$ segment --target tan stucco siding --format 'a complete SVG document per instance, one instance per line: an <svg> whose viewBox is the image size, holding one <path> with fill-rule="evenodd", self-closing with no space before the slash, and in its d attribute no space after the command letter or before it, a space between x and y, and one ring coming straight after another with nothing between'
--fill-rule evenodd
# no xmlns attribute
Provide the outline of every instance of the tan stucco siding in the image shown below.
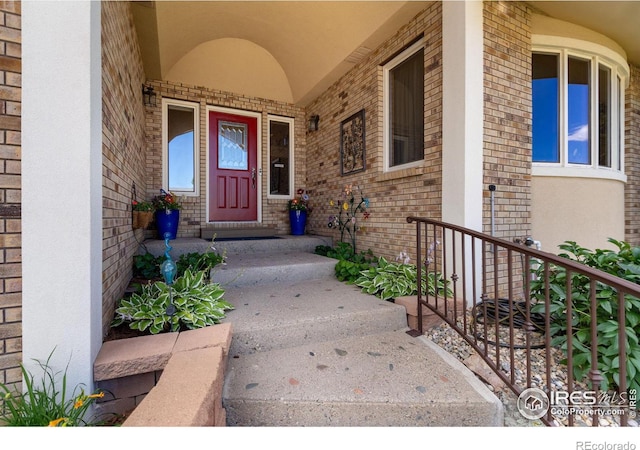
<svg viewBox="0 0 640 450"><path fill-rule="evenodd" d="M558 245L568 240L574 241L584 247L592 249L601 248L615 248L606 241L611 238L623 241L625 232L624 183L614 180L591 178L575 178L534 176L532 180L532 237L541 242L543 250L555 253L559 251Z"/></svg>

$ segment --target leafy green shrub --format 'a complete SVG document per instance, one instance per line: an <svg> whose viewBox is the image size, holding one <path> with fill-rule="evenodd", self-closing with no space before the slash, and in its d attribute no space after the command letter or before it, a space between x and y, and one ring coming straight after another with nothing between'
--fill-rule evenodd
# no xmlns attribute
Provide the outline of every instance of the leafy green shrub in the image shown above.
<svg viewBox="0 0 640 450"><path fill-rule="evenodd" d="M373 266L369 263L362 263L354 262L346 260L339 260L335 267L335 273L338 280L351 284L355 283L355 282L360 276L361 272L369 269Z"/></svg>
<svg viewBox="0 0 640 450"><path fill-rule="evenodd" d="M137 278L147 279L151 280L161 278L160 267L165 258L162 256L157 257L147 251L144 255L135 255L133 258L133 276Z"/></svg>
<svg viewBox="0 0 640 450"><path fill-rule="evenodd" d="M177 276L181 276L189 269L191 272L206 271L207 276L212 268L224 261L224 257L218 253L210 252L201 253L195 252L180 255L176 262L177 270Z"/></svg>
<svg viewBox="0 0 640 450"><path fill-rule="evenodd" d="M391 300L402 296L417 295L417 269L415 265L389 262L381 256L378 260L377 265L361 272L359 277L355 280L355 284L362 288L363 292L377 296L384 300ZM453 293L448 286L448 282L439 275L432 272L427 273L423 268L422 281L422 291L431 295L437 295L443 297L452 297Z"/></svg>
<svg viewBox="0 0 640 450"><path fill-rule="evenodd" d="M606 390L611 386L617 386L619 381L618 334L618 299L616 289L601 283L596 283L598 346L598 368L602 373L604 379L601 388ZM558 247L565 251L559 255L568 258L627 280L640 284L640 248L631 246L625 242L609 239L619 251L598 249L594 251L582 247L572 241L566 241ZM572 304L573 357L574 375L577 380L582 380L588 373L591 363L590 283L587 277L574 273L571 280L572 284L571 300ZM566 269L552 265L549 272L549 288L552 345L567 349L567 322ZM628 387L632 389L640 389L640 346L638 338L640 334L640 298L625 296L625 320ZM532 296L539 302L531 308L533 312L545 313L545 292L543 266L534 270L535 277L531 284Z"/></svg>
<svg viewBox="0 0 640 450"><path fill-rule="evenodd" d="M184 329L195 329L218 323L225 315L225 311L233 309L233 306L223 300L224 291L218 283L208 283L206 271L191 272L188 268L182 276L176 278L171 286L161 281L142 286L140 292L134 293L128 298L121 299L115 311L115 317L110 326L115 327L127 322L131 329L142 331L148 330L152 335L168 331L175 332Z"/></svg>
<svg viewBox="0 0 640 450"><path fill-rule="evenodd" d="M321 245L316 247L315 253L339 260L335 267L336 276L338 280L349 283L353 283L360 275L361 271L369 269L376 263L376 259L371 249L357 253L354 250L352 244L345 242L338 242L335 247Z"/></svg>
<svg viewBox="0 0 640 450"><path fill-rule="evenodd" d="M98 391L92 394L86 395L81 385L76 386L71 398L67 398L67 374L65 369L60 386L56 378L61 374L53 370L49 364L53 351L45 362L36 360L43 373L40 382L36 383L33 375L20 365L26 389L22 393L5 385L0 382L0 392L4 392L0 406L0 424L11 426L78 426L95 425L102 422L93 419L88 421L85 417L89 408L95 400L104 396L103 392ZM4 410L1 408L4 401Z"/></svg>
<svg viewBox="0 0 640 450"><path fill-rule="evenodd" d="M344 242L338 242L335 247L323 245L317 246L314 253L336 259L360 263L370 263L375 262L375 257L371 249L357 253L355 251L351 244Z"/></svg>
<svg viewBox="0 0 640 450"><path fill-rule="evenodd" d="M187 269L192 272L205 271L209 272L214 267L224 261L224 256L212 251L208 251L204 253L193 252L180 255L176 261L177 271L176 276L180 276L184 274ZM160 268L162 264L166 259L165 255L155 256L147 251L144 255L135 255L133 259L133 273L134 277L150 280L162 279Z"/></svg>

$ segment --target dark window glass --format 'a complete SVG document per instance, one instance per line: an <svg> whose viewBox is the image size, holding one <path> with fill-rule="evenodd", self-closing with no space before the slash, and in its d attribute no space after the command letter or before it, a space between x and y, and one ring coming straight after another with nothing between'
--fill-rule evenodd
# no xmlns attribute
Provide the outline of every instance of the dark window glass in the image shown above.
<svg viewBox="0 0 640 450"><path fill-rule="evenodd" d="M421 49L390 71L389 83L390 93L390 166L396 166L424 159L424 50Z"/></svg>

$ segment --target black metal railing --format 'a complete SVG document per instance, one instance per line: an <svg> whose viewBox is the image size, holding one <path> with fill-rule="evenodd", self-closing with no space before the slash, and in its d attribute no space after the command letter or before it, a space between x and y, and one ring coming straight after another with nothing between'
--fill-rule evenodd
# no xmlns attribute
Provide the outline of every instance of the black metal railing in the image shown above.
<svg viewBox="0 0 640 450"><path fill-rule="evenodd" d="M629 385L637 385L640 372L629 366L627 355L629 339L639 339L627 322L626 313L629 302L640 298L640 285L592 268L575 261L536 249L532 240L517 239L512 242L486 235L463 227L418 217L408 217L407 222L416 224L416 243L418 270L418 333L423 335L423 307L427 308L438 315L465 340L508 387L519 397L518 406L525 417L538 418L548 425L572 426L579 424L598 426L603 418L613 424L624 426L637 414L634 389L628 389ZM610 337L618 341L607 354L609 365L618 368L614 382L610 381L611 375L602 373L602 355L598 353L599 336L606 334ZM573 310L578 281L584 289L590 324L588 329L575 329L577 315L586 315L584 310ZM613 296L610 320L604 325L598 322L599 293L603 292L603 287ZM447 289L424 289L424 279L440 279ZM563 307L558 308L558 299L565 299ZM565 280L560 287L557 280ZM564 322L557 321L564 316Z"/></svg>

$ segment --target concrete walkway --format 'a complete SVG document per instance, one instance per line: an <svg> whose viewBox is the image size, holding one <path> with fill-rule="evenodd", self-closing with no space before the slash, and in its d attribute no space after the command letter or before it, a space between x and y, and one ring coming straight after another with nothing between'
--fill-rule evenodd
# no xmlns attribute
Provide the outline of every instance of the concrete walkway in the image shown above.
<svg viewBox="0 0 640 450"><path fill-rule="evenodd" d="M235 306L224 321L232 322L234 329L223 394L228 426L500 426L504 423L502 403L463 364L422 336L416 338L409 336L405 308L362 293L359 288L337 281L333 271L336 260L313 254L316 245L327 245L327 240L311 236L284 236L279 239L217 242L216 249L227 253L227 264L214 270L213 279L226 289L225 299ZM172 240L174 259L180 252L205 250L210 243L203 240Z"/></svg>

